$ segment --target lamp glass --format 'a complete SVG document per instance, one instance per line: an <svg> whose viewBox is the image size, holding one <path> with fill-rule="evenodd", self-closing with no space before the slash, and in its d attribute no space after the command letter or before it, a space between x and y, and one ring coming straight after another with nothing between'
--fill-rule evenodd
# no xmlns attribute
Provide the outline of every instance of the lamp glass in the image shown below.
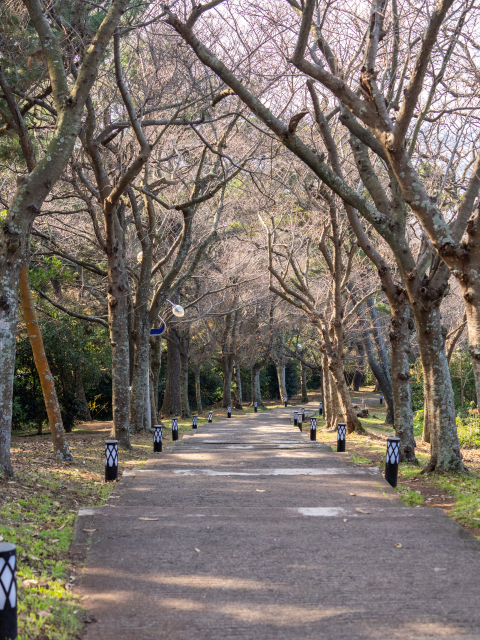
<svg viewBox="0 0 480 640"><path fill-rule="evenodd" d="M183 317L185 313L185 312L182 306L180 305L175 305L172 310L173 314L177 317Z"/></svg>

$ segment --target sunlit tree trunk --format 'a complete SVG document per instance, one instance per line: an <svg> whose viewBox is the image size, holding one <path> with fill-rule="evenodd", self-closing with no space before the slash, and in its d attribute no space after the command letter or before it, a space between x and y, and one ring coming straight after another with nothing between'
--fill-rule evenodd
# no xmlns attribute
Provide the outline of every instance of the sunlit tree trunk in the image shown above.
<svg viewBox="0 0 480 640"><path fill-rule="evenodd" d="M235 364L235 409L239 410L243 410L242 388L241 377L241 369L240 365L237 361Z"/></svg>
<svg viewBox="0 0 480 640"><path fill-rule="evenodd" d="M70 452L66 438L60 409L54 381L45 353L42 336L35 312L34 301L31 293L27 268L24 264L20 272L19 286L20 296L24 318L28 333L36 367L41 384L52 437L53 448L56 458L63 461L72 461L73 457Z"/></svg>
<svg viewBox="0 0 480 640"><path fill-rule="evenodd" d="M180 374L181 366L179 344L179 338L173 327L169 327L167 330L168 343L167 341L167 377L164 397L161 410L161 414L165 416L177 416L181 414L180 385Z"/></svg>
<svg viewBox="0 0 480 640"><path fill-rule="evenodd" d="M262 367L262 363L256 362L251 368L251 387L252 405L257 401L257 406L265 408L265 405L262 399L261 394L260 378L260 374Z"/></svg>
<svg viewBox="0 0 480 640"><path fill-rule="evenodd" d="M200 372L199 368L196 368L194 373L195 375L195 388L197 408L197 414L203 414L203 409L201 391L201 383Z"/></svg>
<svg viewBox="0 0 480 640"><path fill-rule="evenodd" d="M301 393L302 399L300 400L304 403L308 403L307 384L307 369L303 362L301 362Z"/></svg>
<svg viewBox="0 0 480 640"><path fill-rule="evenodd" d="M162 337L152 337L150 340L150 393L151 415L151 422L152 426L158 422L158 390L161 366L162 348Z"/></svg>

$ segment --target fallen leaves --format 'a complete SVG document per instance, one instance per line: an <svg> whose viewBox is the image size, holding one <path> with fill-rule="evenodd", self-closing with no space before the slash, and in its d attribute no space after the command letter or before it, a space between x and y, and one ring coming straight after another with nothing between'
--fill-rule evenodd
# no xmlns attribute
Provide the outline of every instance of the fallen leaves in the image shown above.
<svg viewBox="0 0 480 640"><path fill-rule="evenodd" d="M395 546L397 548L402 548L402 544L400 543L396 543Z"/></svg>
<svg viewBox="0 0 480 640"><path fill-rule="evenodd" d="M157 517L139 517L139 520L146 521L157 521L160 519Z"/></svg>
<svg viewBox="0 0 480 640"><path fill-rule="evenodd" d="M83 531L88 533L92 533L99 530L100 529L96 528L94 529L83 529Z"/></svg>
<svg viewBox="0 0 480 640"><path fill-rule="evenodd" d="M370 512L369 511L358 508L355 510L359 513L366 514L370 514Z"/></svg>
<svg viewBox="0 0 480 640"><path fill-rule="evenodd" d="M256 492L264 492L267 490L262 490L256 489Z"/></svg>
<svg viewBox="0 0 480 640"><path fill-rule="evenodd" d="M200 553L200 550L198 548L194 548L194 550L198 553Z"/></svg>

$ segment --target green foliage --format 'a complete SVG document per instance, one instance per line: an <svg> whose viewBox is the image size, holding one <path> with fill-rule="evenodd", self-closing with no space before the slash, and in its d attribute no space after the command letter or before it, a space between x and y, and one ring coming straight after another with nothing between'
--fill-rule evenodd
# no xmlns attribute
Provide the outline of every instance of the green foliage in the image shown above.
<svg viewBox="0 0 480 640"><path fill-rule="evenodd" d="M407 506L412 507L423 504L424 500L420 492L404 487L399 486L396 490L399 494L402 500Z"/></svg>
<svg viewBox="0 0 480 640"><path fill-rule="evenodd" d="M111 357L107 329L99 325L87 325L81 321L62 314L57 317L42 319L40 325L46 354L55 383L65 429L69 432L77 419L85 419L85 408L79 396L79 380L83 384L87 400L96 412L96 418L110 419L111 413L111 379L110 375ZM35 424L39 430L43 421L47 419L40 382L35 365L28 335L25 330L21 330L17 340L17 352L14 385L14 403L13 428L17 430Z"/></svg>
<svg viewBox="0 0 480 640"><path fill-rule="evenodd" d="M420 359L417 359L415 363L411 367L410 372L411 376L410 381L410 385L412 396L412 407L414 411L423 410L424 404L423 374L423 372Z"/></svg>
<svg viewBox="0 0 480 640"><path fill-rule="evenodd" d="M480 448L480 418L478 409L474 409L470 408L468 414L468 416L464 418L457 416L456 420L458 437L461 446L467 448Z"/></svg>

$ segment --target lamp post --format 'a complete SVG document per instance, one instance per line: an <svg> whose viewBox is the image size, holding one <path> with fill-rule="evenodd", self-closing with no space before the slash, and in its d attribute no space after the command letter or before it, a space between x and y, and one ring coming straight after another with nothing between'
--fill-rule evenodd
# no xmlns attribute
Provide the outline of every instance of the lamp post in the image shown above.
<svg viewBox="0 0 480 640"><path fill-rule="evenodd" d="M118 474L118 440L105 440L105 481L116 481Z"/></svg>
<svg viewBox="0 0 480 640"><path fill-rule="evenodd" d="M388 437L387 442L387 447L385 471L385 478L394 489L397 485L399 458L400 438L394 437Z"/></svg>
<svg viewBox="0 0 480 640"><path fill-rule="evenodd" d="M297 411L295 411L294 414L294 426L298 426L298 415L299 415Z"/></svg>
<svg viewBox="0 0 480 640"><path fill-rule="evenodd" d="M254 412L256 413L258 410L258 403L256 402L254 402Z"/></svg>
<svg viewBox="0 0 480 640"><path fill-rule="evenodd" d="M338 423L337 428L337 452L345 452L346 448L346 423Z"/></svg>
<svg viewBox="0 0 480 640"><path fill-rule="evenodd" d="M213 413L211 410L208 414L208 422L211 423L213 422Z"/></svg>
<svg viewBox="0 0 480 640"><path fill-rule="evenodd" d="M155 425L154 428L154 446L153 448L154 452L162 452L163 442L162 443L163 440L162 435L163 429L162 425Z"/></svg>
<svg viewBox="0 0 480 640"><path fill-rule="evenodd" d="M176 418L172 419L172 439L173 441L177 441L178 439L178 419L174 419Z"/></svg>
<svg viewBox="0 0 480 640"><path fill-rule="evenodd" d="M228 406L227 409L227 417L230 418L231 418L231 406Z"/></svg>
<svg viewBox="0 0 480 640"><path fill-rule="evenodd" d="M312 417L310 423L310 440L312 441L316 441L316 437L317 419L314 417Z"/></svg>
<svg viewBox="0 0 480 640"><path fill-rule="evenodd" d="M198 419L197 415L193 415L192 418L192 429L197 429L197 425Z"/></svg>

